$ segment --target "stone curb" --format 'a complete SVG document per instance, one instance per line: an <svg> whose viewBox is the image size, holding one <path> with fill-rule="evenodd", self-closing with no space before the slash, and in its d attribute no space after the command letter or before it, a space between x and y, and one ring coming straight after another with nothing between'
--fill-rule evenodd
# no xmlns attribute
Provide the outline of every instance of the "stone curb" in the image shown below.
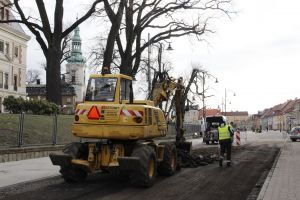
<svg viewBox="0 0 300 200"><path fill-rule="evenodd" d="M50 156L48 155L51 153L57 153L62 151L65 146L66 145L58 145L56 146L40 146L30 147L14 148L4 149L0 149L0 163L14 161L29 159L44 157Z"/></svg>

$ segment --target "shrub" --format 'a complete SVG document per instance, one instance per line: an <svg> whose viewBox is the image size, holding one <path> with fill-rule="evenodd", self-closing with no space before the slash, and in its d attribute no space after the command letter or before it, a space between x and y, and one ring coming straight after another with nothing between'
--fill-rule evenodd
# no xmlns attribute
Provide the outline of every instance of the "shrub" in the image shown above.
<svg viewBox="0 0 300 200"><path fill-rule="evenodd" d="M9 96L4 99L3 104L7 110L11 113L17 114L22 112L36 114L41 115L46 114L50 115L51 114L58 113L59 109L58 105L57 105L54 103L49 102L45 100L24 100L22 97L16 98L12 96Z"/></svg>
<svg viewBox="0 0 300 200"><path fill-rule="evenodd" d="M5 98L4 97L3 105L5 106L6 110L7 110L11 113L17 114L22 112L22 104L24 101L21 97L17 98L16 98L13 96L9 96Z"/></svg>

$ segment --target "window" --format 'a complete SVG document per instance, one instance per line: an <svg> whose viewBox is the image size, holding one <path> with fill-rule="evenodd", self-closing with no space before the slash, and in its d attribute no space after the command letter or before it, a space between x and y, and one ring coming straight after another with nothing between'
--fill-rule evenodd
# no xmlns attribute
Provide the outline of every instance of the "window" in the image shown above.
<svg viewBox="0 0 300 200"><path fill-rule="evenodd" d="M17 75L14 75L14 80L13 78L14 82L13 83L14 87L14 91L17 91Z"/></svg>
<svg viewBox="0 0 300 200"><path fill-rule="evenodd" d="M72 83L75 83L75 75L72 75L72 81L71 79Z"/></svg>
<svg viewBox="0 0 300 200"><path fill-rule="evenodd" d="M9 10L7 9L5 9L6 20L9 20L10 18Z"/></svg>
<svg viewBox="0 0 300 200"><path fill-rule="evenodd" d="M125 79L121 79L120 95L120 101L125 100L129 100L130 92L130 87L131 81Z"/></svg>
<svg viewBox="0 0 300 200"><path fill-rule="evenodd" d="M71 77L72 75L71 80L72 81L70 82L75 83L76 80L75 79L76 76L75 75L76 71L74 70L72 70Z"/></svg>
<svg viewBox="0 0 300 200"><path fill-rule="evenodd" d="M19 54L19 49L20 48L16 47L14 49L14 54L15 58L18 58Z"/></svg>
<svg viewBox="0 0 300 200"><path fill-rule="evenodd" d="M0 52L4 53L4 42L2 41L0 41Z"/></svg>
<svg viewBox="0 0 300 200"><path fill-rule="evenodd" d="M3 89L3 72L0 71L0 89Z"/></svg>
<svg viewBox="0 0 300 200"><path fill-rule="evenodd" d="M22 64L22 48L23 47L19 46L19 55L18 56L19 60L19 64Z"/></svg>
<svg viewBox="0 0 300 200"><path fill-rule="evenodd" d="M9 43L5 43L5 54L8 55L9 55Z"/></svg>
<svg viewBox="0 0 300 200"><path fill-rule="evenodd" d="M3 6L0 10L1 13L0 14L1 20L4 20L5 13L4 12L4 8Z"/></svg>
<svg viewBox="0 0 300 200"><path fill-rule="evenodd" d="M71 104L72 103L71 98L72 97L67 97L66 100L67 104Z"/></svg>
<svg viewBox="0 0 300 200"><path fill-rule="evenodd" d="M117 79L115 78L90 78L88 84L86 95L86 101L96 101L109 102L113 102L115 97L115 90L117 82Z"/></svg>
<svg viewBox="0 0 300 200"><path fill-rule="evenodd" d="M19 77L18 81L19 79L18 86L21 87L21 81L22 71L20 67L19 69Z"/></svg>
<svg viewBox="0 0 300 200"><path fill-rule="evenodd" d="M8 73L5 73L4 76L4 89L8 89Z"/></svg>

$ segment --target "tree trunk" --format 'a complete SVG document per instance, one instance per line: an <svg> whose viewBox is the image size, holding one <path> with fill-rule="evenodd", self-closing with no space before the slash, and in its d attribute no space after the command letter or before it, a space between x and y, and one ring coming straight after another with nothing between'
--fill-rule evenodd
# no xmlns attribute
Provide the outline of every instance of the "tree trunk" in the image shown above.
<svg viewBox="0 0 300 200"><path fill-rule="evenodd" d="M111 20L112 26L109 33L107 41L106 48L104 54L104 56L102 68L102 73L103 71L103 67L107 67L108 69L108 73L111 73L111 65L113 58L112 59L114 49L115 41L119 32L120 26L122 21L123 13L125 7L125 3L127 3L123 0L120 3L119 8L117 14L113 17L111 17ZM106 9L108 9L107 7ZM107 12L109 12L108 10Z"/></svg>
<svg viewBox="0 0 300 200"><path fill-rule="evenodd" d="M120 69L120 73L123 74L130 76L133 76L132 71L132 62L131 58L128 58L132 56L128 56L126 55L123 60L123 57L121 62Z"/></svg>
<svg viewBox="0 0 300 200"><path fill-rule="evenodd" d="M46 77L46 99L51 102L58 104L56 105L61 105L62 103L61 81L60 76L60 63L61 55L60 46L60 42L59 45L54 45L56 46L49 47L46 59L47 63L46 70L47 70Z"/></svg>

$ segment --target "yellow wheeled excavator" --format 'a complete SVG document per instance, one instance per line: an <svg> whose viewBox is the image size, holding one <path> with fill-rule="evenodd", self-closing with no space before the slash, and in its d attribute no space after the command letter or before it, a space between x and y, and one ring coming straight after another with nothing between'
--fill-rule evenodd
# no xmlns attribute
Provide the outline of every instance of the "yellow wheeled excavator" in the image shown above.
<svg viewBox="0 0 300 200"><path fill-rule="evenodd" d="M133 100L132 78L128 76L120 74L98 74L96 75L91 75L89 79L84 103L78 104L76 108L74 123L72 127L72 134L77 137L84 138L84 142L76 142L69 144L61 154L51 154L50 158L53 164L61 167L60 172L66 182L80 182L84 180L89 173L93 173L99 171L108 172L116 170L128 173L133 184L148 187L152 186L157 175L170 176L174 174L180 167L180 158L178 151L191 152L191 143L185 141L183 134L183 128L182 99L184 88L181 78L177 80L170 78L156 83L153 92L153 101L145 100ZM152 139L167 136L167 121L163 111L156 106L161 102L166 100L172 91L175 91L175 102L177 122L177 133L175 141L156 144Z"/></svg>

